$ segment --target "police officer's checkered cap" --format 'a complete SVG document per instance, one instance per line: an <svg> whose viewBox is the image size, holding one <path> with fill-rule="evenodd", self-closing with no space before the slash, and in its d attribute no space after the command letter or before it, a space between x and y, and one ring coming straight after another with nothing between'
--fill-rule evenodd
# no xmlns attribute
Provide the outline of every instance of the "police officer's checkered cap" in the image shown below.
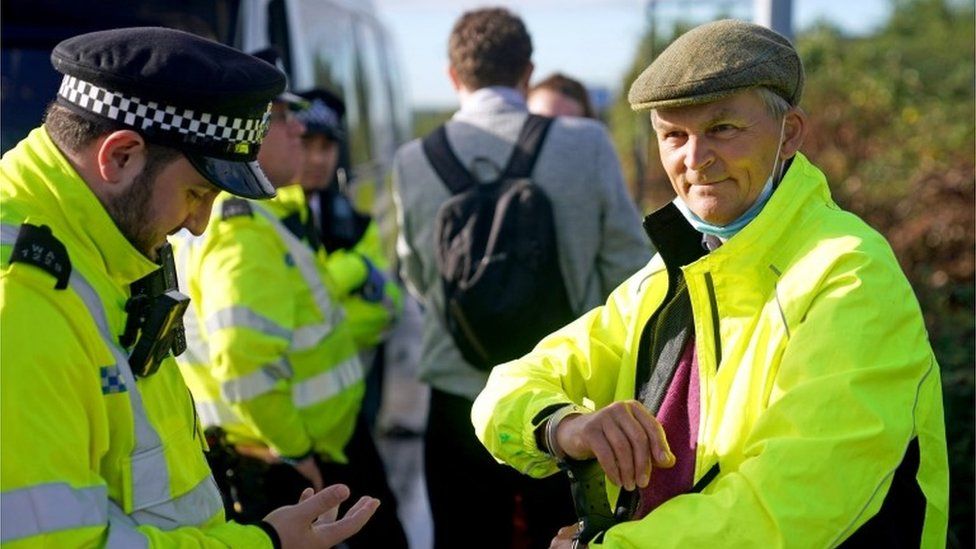
<svg viewBox="0 0 976 549"><path fill-rule="evenodd" d="M81 114L108 118L139 131L149 140L177 148L185 152L233 161L253 161L266 131L271 100L284 90L285 78L281 71L262 61L228 46L177 30L154 27L142 27L95 32L68 39L57 45L51 56L53 67L65 75L58 94L58 102Z"/></svg>
<svg viewBox="0 0 976 549"><path fill-rule="evenodd" d="M243 152L259 145L267 130L267 117L264 113L259 117L236 117L196 111L192 109L168 105L119 92L114 92L67 74L63 79L58 94L60 98L82 109L140 130L152 130L156 132L177 132L185 137L188 142L210 143L229 152L239 151ZM221 148L220 142L227 144Z"/></svg>
<svg viewBox="0 0 976 549"><path fill-rule="evenodd" d="M320 99L313 99L309 107L297 114L298 118L306 127L308 133L319 134L323 134L334 140L338 140L342 138L343 134L341 122L339 114L332 108Z"/></svg>

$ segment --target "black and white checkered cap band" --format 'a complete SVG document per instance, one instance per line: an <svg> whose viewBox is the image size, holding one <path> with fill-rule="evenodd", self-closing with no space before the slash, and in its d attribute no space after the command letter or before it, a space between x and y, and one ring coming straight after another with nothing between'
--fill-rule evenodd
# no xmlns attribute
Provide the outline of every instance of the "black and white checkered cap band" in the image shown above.
<svg viewBox="0 0 976 549"><path fill-rule="evenodd" d="M268 115L258 118L242 118L198 112L178 107L169 106L108 90L67 74L63 79L58 93L60 97L77 106L105 117L142 130L159 130L169 133L178 132L189 142L202 144L218 142L226 153L250 154L261 142L268 130Z"/></svg>

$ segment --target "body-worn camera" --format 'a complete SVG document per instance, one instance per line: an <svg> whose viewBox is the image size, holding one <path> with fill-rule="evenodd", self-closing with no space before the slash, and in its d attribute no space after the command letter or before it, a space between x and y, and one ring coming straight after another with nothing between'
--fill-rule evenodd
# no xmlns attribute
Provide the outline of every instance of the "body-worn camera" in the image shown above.
<svg viewBox="0 0 976 549"><path fill-rule="evenodd" d="M153 374L172 349L177 337L177 324L182 329L181 319L190 301L188 297L177 291L173 290L151 299L144 314L144 318L137 341L129 357L130 366L134 374L145 377Z"/></svg>
<svg viewBox="0 0 976 549"><path fill-rule="evenodd" d="M127 319L125 331L119 339L124 348L132 348L129 358L130 367L135 375L146 377L156 372L162 362L170 352L176 357L186 349L186 342L182 319L190 301L189 297L179 292L175 264L171 246L167 242L157 251L161 268L130 285L131 296L126 305Z"/></svg>

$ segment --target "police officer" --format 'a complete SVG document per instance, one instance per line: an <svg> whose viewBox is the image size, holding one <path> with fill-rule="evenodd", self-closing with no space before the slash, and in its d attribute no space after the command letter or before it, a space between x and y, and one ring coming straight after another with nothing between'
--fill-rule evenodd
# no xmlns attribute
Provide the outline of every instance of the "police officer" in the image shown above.
<svg viewBox="0 0 976 549"><path fill-rule="evenodd" d="M345 188L348 159L344 121L345 105L341 98L328 90L318 88L297 93L308 101L308 107L296 113L306 129L303 136L304 162L298 178L309 204L311 222L307 230L309 245L325 250L327 270L339 288L348 323L360 349L360 356L367 371L366 392L362 411L369 429L374 428L380 404L385 357L384 344L387 335L402 310L402 296L399 286L389 275L389 262L383 249L377 223L367 215L357 211Z"/></svg>
<svg viewBox="0 0 976 549"><path fill-rule="evenodd" d="M205 427L220 426L231 451L238 455L228 484L232 512L245 519L253 519L292 499L306 487L322 487L326 467L347 463L353 458L344 451L355 430L364 390L363 371L356 344L339 301L341 294L325 266L324 256L307 244L306 225L308 208L302 188L296 184L305 127L296 117L296 111L306 106L288 91L275 97L271 108L269 132L256 159L277 191L277 197L260 203L223 193L216 201L210 225L202 238L181 234L175 246L185 288L193 300L192 314L187 315L188 352L178 359ZM372 530L397 533L405 546L392 495L387 488L379 493L384 503ZM267 50L255 54L274 63L276 55ZM366 530L349 541L355 543L367 534ZM353 492L361 490L362 484L356 481ZM393 547L398 545L386 543L375 546Z"/></svg>
<svg viewBox="0 0 976 549"><path fill-rule="evenodd" d="M400 311L402 300L398 285L386 275L386 264L376 224L370 217L357 212L341 186L344 177L347 152L345 146L344 101L326 89L314 89L297 93L307 101L308 107L297 112L297 117L306 128L303 136L304 162L300 167L299 182L309 204L308 219L303 223L284 221L295 233L304 235L307 244L324 256L326 271L339 292L339 299L366 372L365 394L355 430L345 448L349 463L325 463L322 467L324 477L348 485L355 493L362 492L380 498L385 504L369 525L349 541L352 547L396 547L405 544L404 533L395 512L393 495L372 435L381 399L385 355L383 344L386 334Z"/></svg>
<svg viewBox="0 0 976 549"><path fill-rule="evenodd" d="M322 547L334 545L358 530L377 508L378 501L363 497L342 520L334 521L334 508L350 494L345 486L332 486L316 494L305 491L296 505L280 508L253 526L225 522L222 505L201 450L206 448L191 400L169 351L183 349L178 323L187 298L177 291L165 237L182 228L199 235L206 228L212 202L220 190L251 198L267 198L275 192L254 161L267 128L268 102L285 86L282 73L234 49L182 32L159 28L131 28L91 33L64 41L53 50L52 63L65 76L43 124L0 160L0 233L0 315L2 322L0 429L4 451L0 475L1 543L14 545L85 546L200 545L226 547Z"/></svg>

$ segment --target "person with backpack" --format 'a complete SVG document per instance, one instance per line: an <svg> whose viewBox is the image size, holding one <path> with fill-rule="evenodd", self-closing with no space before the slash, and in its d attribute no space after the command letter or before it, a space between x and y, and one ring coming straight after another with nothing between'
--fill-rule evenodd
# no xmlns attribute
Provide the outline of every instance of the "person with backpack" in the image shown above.
<svg viewBox="0 0 976 549"><path fill-rule="evenodd" d="M432 387L425 443L426 480L433 521L435 547L509 547L527 537L532 547L547 546L554 530L575 517L566 479L533 480L495 462L476 439L470 420L472 402L484 386L492 366L525 354L544 336L600 303L614 287L643 266L650 258L652 248L639 229L639 215L623 184L617 157L603 125L590 119L529 117L524 98L532 72L532 41L521 19L501 8L466 12L456 23L449 38L450 78L462 106L448 123L427 137L404 145L394 159L393 182L399 230L397 246L403 280L425 308L420 366L421 378ZM517 535L513 527L524 524L526 530Z"/></svg>

